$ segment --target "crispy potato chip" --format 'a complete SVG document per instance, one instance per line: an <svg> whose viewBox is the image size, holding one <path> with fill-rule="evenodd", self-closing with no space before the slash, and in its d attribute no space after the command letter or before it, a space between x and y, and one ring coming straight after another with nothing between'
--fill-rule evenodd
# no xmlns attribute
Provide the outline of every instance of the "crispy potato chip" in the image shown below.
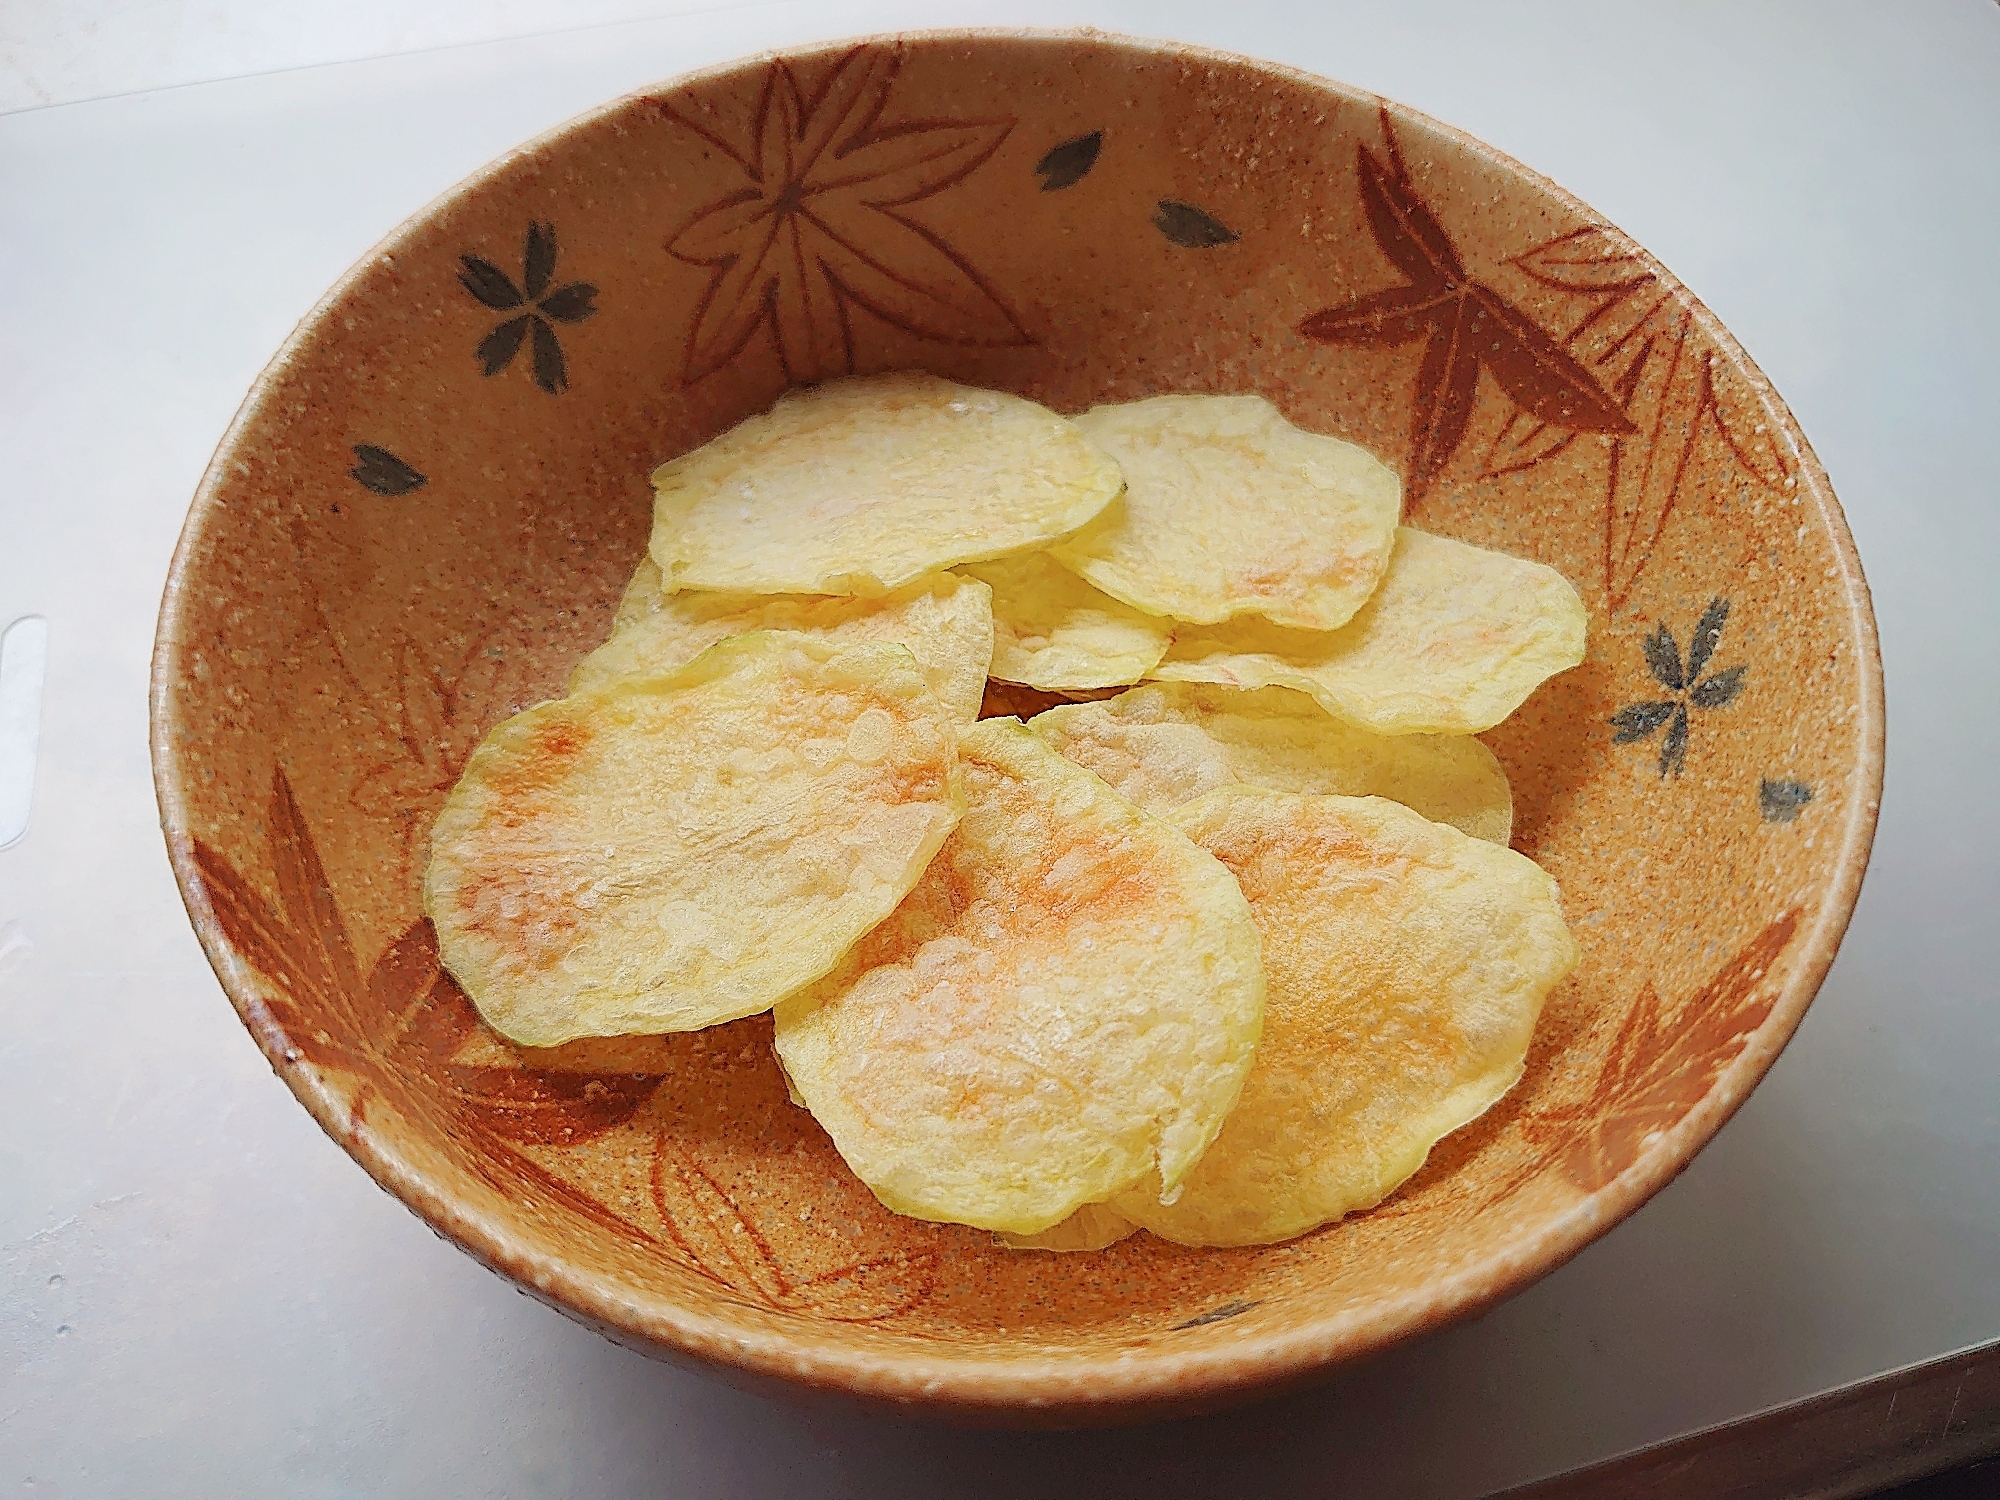
<svg viewBox="0 0 2000 1500"><path fill-rule="evenodd" d="M1171 1190L1203 1153L1235 1100L1259 1033L1263 984L1256 929L1230 873L1172 827L1135 809L1088 772L1050 751L1016 721L992 718L962 732L960 753L967 794L965 821L894 916L860 942L836 973L777 1007L776 1044L790 1079L857 1175L892 1209L915 1216L1032 1236L1154 1172Z"/></svg>
<svg viewBox="0 0 2000 1500"><path fill-rule="evenodd" d="M918 373L843 380L784 394L771 409L653 472L657 506L650 550L668 593L686 589L879 596L945 567L1044 547L1091 521L1120 491L1124 481L1115 462L1091 445L1071 423L1036 403Z"/></svg>
<svg viewBox="0 0 2000 1500"><path fill-rule="evenodd" d="M1199 683L1154 683L1105 701L1065 705L1044 711L1027 725L1043 742L1097 774L1142 809L1161 816L1218 787L1240 783L1293 792L1387 797L1471 835L1505 846L1511 834L1511 791L1497 759L1483 743L1468 736L1374 734L1334 720L1306 695L1286 689L1242 690Z"/></svg>
<svg viewBox="0 0 2000 1500"><path fill-rule="evenodd" d="M1142 613L1102 593L1045 554L1028 554L966 566L961 571L992 586L995 643L989 675L1002 680L1049 691L1094 689L1136 683L1162 659L1171 637L1170 623Z"/></svg>
<svg viewBox="0 0 2000 1500"><path fill-rule="evenodd" d="M737 636L675 671L540 705L499 724L474 753L435 826L423 898L445 961L490 1024L515 1042L542 1047L584 1036L691 1030L760 1011L826 972L910 890L963 811L953 723L904 647L771 632Z"/></svg>
<svg viewBox="0 0 2000 1500"><path fill-rule="evenodd" d="M614 616L614 634L620 629L643 620L657 611L665 597L660 570L648 552L642 556L622 595Z"/></svg>
<svg viewBox="0 0 2000 1500"><path fill-rule="evenodd" d="M685 663L719 640L758 630L794 631L838 642L871 640L901 644L910 649L934 694L954 716L967 723L977 717L993 648L994 628L986 584L944 573L877 600L814 595L763 596L707 592L655 593L598 648L579 662L568 683L572 694L603 686L620 677L654 675Z"/></svg>
<svg viewBox="0 0 2000 1500"><path fill-rule="evenodd" d="M1346 624L1369 598L1388 563L1401 506L1401 485L1395 473L1359 446L1296 428L1260 395L1176 396L1095 408L1074 420L1085 435L1120 462L1128 482L1124 498L1089 527L1054 549L1055 557L1106 593L1148 612L1194 623L1214 623L1249 614L1301 629L1327 630Z"/></svg>
<svg viewBox="0 0 2000 1500"><path fill-rule="evenodd" d="M997 1238L1006 1248L1063 1252L1095 1251L1107 1248L1136 1232L1140 1227L1105 1204L1088 1204L1079 1208L1060 1223L1036 1235L999 1234Z"/></svg>
<svg viewBox="0 0 2000 1500"><path fill-rule="evenodd" d="M1575 966L1578 950L1562 920L1555 883L1531 861L1381 799L1299 795L1238 786L1210 793L1171 817L1235 873L1258 921L1269 985L1264 1034L1238 1106L1171 1206L1143 1187L1114 1197L1112 1207L1158 1235L1184 1244L1235 1246L1280 1241L1379 1201L1416 1171L1437 1139L1478 1117L1519 1079L1532 1030L1546 994Z"/></svg>
<svg viewBox="0 0 2000 1500"><path fill-rule="evenodd" d="M1586 613L1573 587L1552 568L1403 527L1381 587L1349 625L1331 632L1289 630L1258 620L1179 630L1165 660L1148 675L1159 680L1210 682L1245 688L1276 686L1307 692L1335 717L1380 734L1471 734L1491 728L1512 713L1543 680L1584 660Z"/></svg>

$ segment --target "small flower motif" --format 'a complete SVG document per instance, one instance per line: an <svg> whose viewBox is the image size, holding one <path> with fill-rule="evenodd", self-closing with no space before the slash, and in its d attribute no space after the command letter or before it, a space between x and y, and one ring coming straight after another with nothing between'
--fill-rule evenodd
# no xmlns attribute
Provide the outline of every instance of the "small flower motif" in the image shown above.
<svg viewBox="0 0 2000 1500"><path fill-rule="evenodd" d="M1664 624L1644 639L1644 652L1651 675L1673 695L1663 700L1635 703L1619 710L1611 719L1614 743L1625 744L1647 739L1665 726L1657 764L1661 776L1679 775L1684 767L1691 708L1708 711L1731 703L1740 693L1747 668L1739 664L1704 679L1702 675L1715 650L1731 607L1725 598L1711 600L1696 625L1685 664L1672 633Z"/></svg>
<svg viewBox="0 0 2000 1500"><path fill-rule="evenodd" d="M491 262L474 255L461 255L460 283L480 303L499 312L526 308L493 328L474 351L484 374L490 377L507 368L525 342L532 342L533 378L544 391L555 395L567 388L566 363L552 322L578 323L594 315L596 287L578 280L550 290L558 252L553 225L532 222L526 232L523 257L523 284L518 288L509 276Z"/></svg>
<svg viewBox="0 0 2000 1500"><path fill-rule="evenodd" d="M748 140L730 140L699 113L662 101L662 115L724 154L735 168L731 188L672 230L665 248L679 261L709 270L709 282L692 317L684 357L683 380L691 385L732 362L761 329L769 329L787 378L795 383L850 373L855 369L854 308L915 338L965 346L1022 346L1033 341L1016 315L961 251L910 210L958 184L990 158L1013 129L1013 119L885 119L902 56L897 49L863 46L846 53L811 87L781 58L766 72ZM1059 176L1084 168L1080 147L1074 160L1044 158L1045 170Z"/></svg>

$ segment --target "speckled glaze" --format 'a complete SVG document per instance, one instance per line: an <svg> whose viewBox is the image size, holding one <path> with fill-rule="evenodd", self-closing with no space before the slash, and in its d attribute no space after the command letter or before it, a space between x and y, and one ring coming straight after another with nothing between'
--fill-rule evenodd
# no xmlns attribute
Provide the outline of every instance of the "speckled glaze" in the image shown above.
<svg viewBox="0 0 2000 1500"><path fill-rule="evenodd" d="M1727 333L1660 265L1572 198L1481 144L1371 96L1263 63L1100 36L930 33L755 58L623 99L508 156L408 222L329 294L260 378L204 480L172 568L154 663L153 749L167 841L194 925L240 1015L298 1098L380 1183L481 1261L626 1344L730 1371L975 1421L1060 1425L1196 1410L1278 1388L1483 1308L1562 1263L1669 1181L1740 1103L1794 1030L1847 924L1873 833L1884 727L1874 626L1857 558L1826 479L1784 407ZM1514 782L1517 845L1556 876L1585 958L1548 1004L1521 1085L1380 1207L1277 1248L1199 1252L1139 1236L1095 1256L1010 1253L978 1231L900 1219L879 1206L785 1093L762 1017L696 1034L519 1051L485 1030L438 962L417 898L428 826L474 744L500 718L550 695L601 636L648 534L650 468L763 407L790 381L916 366L1067 409L1173 391L1263 391L1296 422L1365 443L1403 472L1411 523L1561 568L1590 607L1590 656L1487 737Z"/></svg>

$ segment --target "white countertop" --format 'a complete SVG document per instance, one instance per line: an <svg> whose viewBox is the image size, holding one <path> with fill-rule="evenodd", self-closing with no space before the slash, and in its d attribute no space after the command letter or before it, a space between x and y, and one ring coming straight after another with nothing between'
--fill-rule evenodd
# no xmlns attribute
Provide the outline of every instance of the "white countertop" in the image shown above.
<svg viewBox="0 0 2000 1500"><path fill-rule="evenodd" d="M28 5L0 12L0 106L169 82L181 87L0 115L0 618L47 617L47 679L31 826L0 858L0 1490L34 1497L847 1496L1357 1495L1460 1500L2000 1335L2000 582L2000 8L1983 0L1829 3L1267 3L829 0L701 10L640 0L435 6L395 33L387 6L298 6L324 33L153 43L117 18L264 13L156 3L96 6L105 66L58 26L28 48ZM1889 692L1889 770L1874 864L1844 950L1791 1047L1738 1116L1674 1186L1571 1264L1485 1317L1344 1372L1327 1388L1221 1417L1094 1435L955 1434L765 1401L617 1348L512 1292L379 1191L287 1094L236 1020L187 927L158 835L146 750L146 668L166 561L206 459L257 370L326 286L405 215L507 147L616 93L760 47L846 33L947 22L1097 26L1206 43L1289 62L1380 91L1470 130L1556 178L1661 256L1737 333L1798 414L1844 501L1877 600ZM215 82L217 73L388 51L400 54ZM523 31L672 10L682 14L521 38Z"/></svg>

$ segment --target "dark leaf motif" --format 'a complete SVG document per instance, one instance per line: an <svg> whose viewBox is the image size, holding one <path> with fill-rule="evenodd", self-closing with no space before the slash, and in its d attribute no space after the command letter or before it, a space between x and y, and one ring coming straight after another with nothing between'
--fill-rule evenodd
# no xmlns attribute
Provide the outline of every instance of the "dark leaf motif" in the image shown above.
<svg viewBox="0 0 2000 1500"><path fill-rule="evenodd" d="M1409 486L1414 492L1424 493L1442 473L1459 444L1470 421L1476 398L1479 360L1468 340L1469 303L1459 298L1449 320L1435 326L1419 368L1416 399L1413 405Z"/></svg>
<svg viewBox="0 0 2000 1500"><path fill-rule="evenodd" d="M1414 284L1455 287L1466 280L1465 268L1448 233L1417 195L1404 174L1400 156L1392 158L1394 171L1364 146L1358 147L1358 170L1361 200L1371 233L1385 257ZM1385 133L1390 130L1384 114Z"/></svg>
<svg viewBox="0 0 2000 1500"><path fill-rule="evenodd" d="M1690 642L1687 670L1687 680L1700 681L1718 644L1730 610L1728 599L1716 597L1709 603L1698 621Z"/></svg>
<svg viewBox="0 0 2000 1500"><path fill-rule="evenodd" d="M1663 623L1644 638L1643 647L1646 663L1651 674L1662 686L1677 692L1684 688L1687 681L1676 641L1668 627Z"/></svg>
<svg viewBox="0 0 2000 1500"><path fill-rule="evenodd" d="M569 323L584 321L599 311L593 303L598 288L585 282L572 282L551 292L540 302L540 312L559 322Z"/></svg>
<svg viewBox="0 0 2000 1500"><path fill-rule="evenodd" d="M1429 286L1405 285L1364 296L1341 307L1321 310L1300 322L1299 333L1317 342L1371 347L1393 347L1423 336L1431 329L1433 315L1457 299L1456 291Z"/></svg>
<svg viewBox="0 0 2000 1500"><path fill-rule="evenodd" d="M1684 769L1689 727L1689 720L1685 704L1676 704L1662 740L1658 763L1660 775L1664 777L1670 775L1678 777Z"/></svg>
<svg viewBox="0 0 2000 1500"><path fill-rule="evenodd" d="M1469 296L1498 327L1478 354L1514 403L1542 421L1575 431L1624 435L1635 431L1630 421L1584 367L1529 318L1487 288L1475 287ZM1475 324L1475 337L1488 337L1487 332Z"/></svg>
<svg viewBox="0 0 2000 1500"><path fill-rule="evenodd" d="M1805 806L1812 800L1813 794L1810 786L1795 780L1776 780L1765 778L1760 781L1759 802L1761 816L1766 822L1791 823L1797 819Z"/></svg>
<svg viewBox="0 0 2000 1500"><path fill-rule="evenodd" d="M468 292L485 306L497 310L508 310L522 306L526 299L506 274L491 262L474 255L467 254L460 257L461 269L458 279Z"/></svg>
<svg viewBox="0 0 2000 1500"><path fill-rule="evenodd" d="M1747 668L1740 665L1726 670L1698 684L1690 693L1689 700L1694 707L1710 709L1721 707L1733 701L1740 693Z"/></svg>
<svg viewBox="0 0 2000 1500"><path fill-rule="evenodd" d="M352 448L356 461L347 473L370 492L387 497L395 497L410 493L427 483L427 477L389 451L374 445L356 444Z"/></svg>
<svg viewBox="0 0 2000 1500"><path fill-rule="evenodd" d="M648 1102L662 1080L661 1075L619 1074L570 1074L502 1066L453 1067L443 1074L461 1109L476 1112L482 1127L505 1139L532 1145L567 1145L599 1135L627 1121Z"/></svg>
<svg viewBox="0 0 2000 1500"><path fill-rule="evenodd" d="M1034 172L1042 178L1041 191L1056 191L1073 186L1093 168L1099 156L1104 133L1100 130L1062 142L1051 149L1035 164Z"/></svg>
<svg viewBox="0 0 2000 1500"><path fill-rule="evenodd" d="M1171 1326L1171 1331L1184 1331L1224 1321L1241 1315L1261 1305L1261 1299L1233 1299L1208 1311Z"/></svg>
<svg viewBox="0 0 2000 1500"><path fill-rule="evenodd" d="M1661 727L1672 715L1677 705L1670 701L1636 703L1619 710L1610 721L1614 729L1614 743L1621 744L1632 743L1647 738Z"/></svg>
<svg viewBox="0 0 2000 1500"><path fill-rule="evenodd" d="M1239 235L1195 205L1176 200L1164 199L1158 202L1152 221L1155 228L1173 244L1186 248L1204 249L1213 248L1236 241Z"/></svg>
<svg viewBox="0 0 2000 1500"><path fill-rule="evenodd" d="M553 225L541 222L531 222L526 232L523 256L525 296L530 301L539 299L547 288L554 271L557 257L557 243Z"/></svg>
<svg viewBox="0 0 2000 1500"><path fill-rule="evenodd" d="M1696 625L1685 663L1672 631L1663 622L1641 640L1648 673L1673 696L1665 700L1635 703L1617 711L1610 720L1615 745L1645 740L1665 726L1657 763L1660 777L1679 776L1684 769L1691 726L1690 708L1705 711L1724 707L1741 694L1748 668L1733 666L1700 681L1700 674L1712 659L1731 609L1726 598L1712 598Z"/></svg>
<svg viewBox="0 0 2000 1500"><path fill-rule="evenodd" d="M1574 1184L1588 1193L1604 1187L1631 1166L1654 1138L1675 1126L1702 1099L1770 1013L1777 993L1764 982L1796 931L1800 914L1796 907L1770 922L1701 989L1668 1016L1652 983L1645 984L1609 1050L1589 1100L1578 1113L1589 1124L1564 1153L1563 1168Z"/></svg>
<svg viewBox="0 0 2000 1500"><path fill-rule="evenodd" d="M484 374L490 376L497 374L510 363L518 351L533 319L532 315L525 314L497 325L481 342L475 352Z"/></svg>
<svg viewBox="0 0 2000 1500"><path fill-rule="evenodd" d="M1405 475L1408 499L1415 504L1442 478L1471 425L1480 369L1487 369L1515 409L1489 452L1484 470L1487 474L1514 472L1565 448L1579 432L1625 435L1633 429L1619 403L1566 348L1496 290L1469 277L1453 239L1410 182L1386 108L1381 116L1387 158L1357 146L1358 195L1372 236L1384 257L1408 282L1309 314L1298 326L1302 336L1322 343L1386 348L1426 337L1414 400L1411 447Z"/></svg>
<svg viewBox="0 0 2000 1500"><path fill-rule="evenodd" d="M568 383L564 358L559 341L551 325L539 317L532 320L533 347L532 354L535 381L542 389L551 394L558 394L567 388Z"/></svg>

